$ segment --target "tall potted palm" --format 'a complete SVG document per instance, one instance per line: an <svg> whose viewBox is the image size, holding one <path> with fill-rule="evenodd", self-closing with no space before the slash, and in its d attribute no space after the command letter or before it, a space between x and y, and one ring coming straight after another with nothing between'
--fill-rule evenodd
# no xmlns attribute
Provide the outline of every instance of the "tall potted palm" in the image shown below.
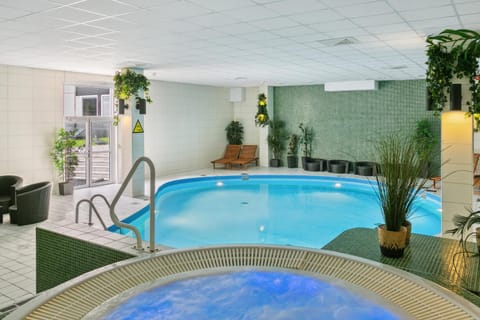
<svg viewBox="0 0 480 320"><path fill-rule="evenodd" d="M272 158L270 161L270 167L279 167L281 164L280 160L282 154L285 149L285 145L284 143L287 137L285 130L285 122L281 120L270 120L269 123L270 131L267 137L267 141L272 153Z"/></svg>
<svg viewBox="0 0 480 320"><path fill-rule="evenodd" d="M396 258L402 256L406 245L407 237L407 229L405 225L408 217L412 212L413 204L415 199L426 182L426 178L421 178L421 174L425 164L425 159L417 154L415 146L412 137L404 137L397 135L389 135L380 141L376 146L376 150L380 169L376 175L376 181L374 188L383 216L383 224L378 227L378 234L381 252L384 256Z"/></svg>
<svg viewBox="0 0 480 320"><path fill-rule="evenodd" d="M59 184L59 191L60 195L68 195L73 193L73 181L75 166L78 166L78 156L72 151L76 144L75 135L76 130L70 130L68 131L61 127L57 133L55 141L50 153L50 157L51 157L62 181Z"/></svg>
<svg viewBox="0 0 480 320"><path fill-rule="evenodd" d="M303 169L306 169L307 165L306 167L307 162L311 159L312 153L312 146L314 135L313 128L306 126L305 127L303 123L300 123L299 126L301 133L299 137L299 142L302 146L302 150L303 154L302 159L302 165Z"/></svg>
<svg viewBox="0 0 480 320"><path fill-rule="evenodd" d="M298 158L297 154L298 150L298 135L296 134L291 134L290 137L287 153L287 164L288 168L297 168L298 166Z"/></svg>

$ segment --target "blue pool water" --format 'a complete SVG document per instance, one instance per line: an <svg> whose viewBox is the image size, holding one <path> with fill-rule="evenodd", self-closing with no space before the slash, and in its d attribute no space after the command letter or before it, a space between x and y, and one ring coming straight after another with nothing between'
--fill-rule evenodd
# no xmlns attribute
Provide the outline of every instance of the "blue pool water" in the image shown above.
<svg viewBox="0 0 480 320"><path fill-rule="evenodd" d="M345 230L357 227L373 228L382 221L382 215L372 185L377 182L360 179L331 177L252 175L246 181L240 176L206 177L172 181L159 188L156 195L156 243L177 248L181 248L217 244L263 244L292 245L316 248L321 248ZM438 197L426 194L415 201L413 216L409 218L413 226L413 232L428 235L435 235L441 232L440 202ZM145 208L139 212L124 220L139 228L144 240L149 240L149 209ZM112 231L120 232L114 227Z"/></svg>
<svg viewBox="0 0 480 320"><path fill-rule="evenodd" d="M188 319L223 319L266 320L279 319L290 320L328 319L385 320L401 318L392 311L381 306L377 299L372 299L371 293L368 294L369 298L363 297L358 288L355 293L341 286L307 276L283 272L263 271L240 271L231 273L201 276L172 282L129 297L103 317L104 320L165 319L173 320Z"/></svg>

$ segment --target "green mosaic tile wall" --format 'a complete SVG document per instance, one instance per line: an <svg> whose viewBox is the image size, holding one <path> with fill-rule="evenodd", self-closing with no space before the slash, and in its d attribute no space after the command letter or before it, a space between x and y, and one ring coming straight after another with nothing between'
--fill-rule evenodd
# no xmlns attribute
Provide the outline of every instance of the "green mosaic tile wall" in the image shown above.
<svg viewBox="0 0 480 320"><path fill-rule="evenodd" d="M92 270L123 260L134 257L132 255L80 240L46 230L36 228L36 289L38 293L56 286L66 281Z"/></svg>
<svg viewBox="0 0 480 320"><path fill-rule="evenodd" d="M374 160L374 146L379 137L387 133L397 133L414 132L417 120L428 118L432 124L438 142L440 138L440 119L431 112L426 111L425 86L425 80L407 80L403 81L380 81L378 90L374 91L325 92L322 85L274 87L274 118L286 121L288 133L294 132L299 133L298 124L302 122L314 128L315 136L313 147L313 157L331 159L342 159L354 161L369 160ZM432 166L435 172L439 172L439 162L440 147L438 143L435 149L437 154Z"/></svg>

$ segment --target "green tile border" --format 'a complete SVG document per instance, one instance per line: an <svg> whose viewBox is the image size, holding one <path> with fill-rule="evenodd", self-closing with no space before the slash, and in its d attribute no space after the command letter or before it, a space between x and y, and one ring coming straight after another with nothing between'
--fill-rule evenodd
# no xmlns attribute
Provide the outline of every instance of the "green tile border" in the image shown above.
<svg viewBox="0 0 480 320"><path fill-rule="evenodd" d="M133 255L75 238L43 229L37 228L36 231L36 289L37 293L54 287L62 283L92 270L120 261L134 257Z"/></svg>

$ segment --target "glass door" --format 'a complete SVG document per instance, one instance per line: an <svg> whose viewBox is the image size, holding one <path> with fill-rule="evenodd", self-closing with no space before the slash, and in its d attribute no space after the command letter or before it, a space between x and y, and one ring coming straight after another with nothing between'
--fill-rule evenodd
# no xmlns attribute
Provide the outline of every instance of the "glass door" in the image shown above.
<svg viewBox="0 0 480 320"><path fill-rule="evenodd" d="M90 121L89 140L89 174L89 186L93 186L112 182L111 181L111 150L112 120L92 119Z"/></svg>
<svg viewBox="0 0 480 320"><path fill-rule="evenodd" d="M76 141L74 149L78 158L78 163L75 169L73 180L76 187L90 187L105 184L112 183L112 149L114 145L112 138L112 119L99 117L68 117L65 121L65 130L75 130L74 136Z"/></svg>

